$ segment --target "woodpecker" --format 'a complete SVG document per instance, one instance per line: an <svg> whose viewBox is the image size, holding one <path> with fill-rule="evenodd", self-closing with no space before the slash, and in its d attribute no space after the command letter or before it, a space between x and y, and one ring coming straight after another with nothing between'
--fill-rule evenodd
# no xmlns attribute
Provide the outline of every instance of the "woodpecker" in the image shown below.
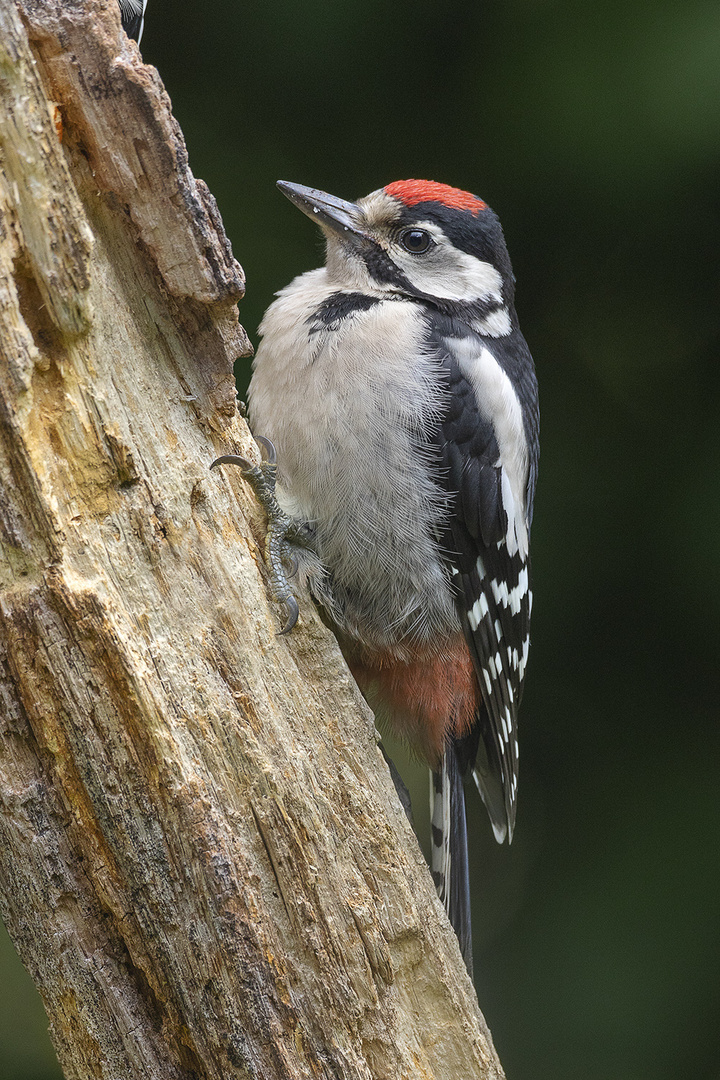
<svg viewBox="0 0 720 1080"><path fill-rule="evenodd" d="M123 28L129 37L135 40L139 46L144 27L144 16L147 4L147 0L118 0L121 14L121 20Z"/></svg>
<svg viewBox="0 0 720 1080"><path fill-rule="evenodd" d="M529 537L538 462L539 411L535 370L514 309L514 276L498 217L479 197L441 183L407 179L390 184L353 203L304 186L279 181L278 188L323 230L327 247L326 266L301 275L279 294L264 316L249 394L249 422L273 456L255 475L280 505L270 507L299 557L300 570L332 624L351 671L370 705L432 770L432 868L436 887L458 936L468 970L472 972L469 880L463 776L472 771L498 842L511 841L516 815L518 763L517 719L528 657L530 612ZM293 605L279 565L277 541L273 550L276 591Z"/></svg>

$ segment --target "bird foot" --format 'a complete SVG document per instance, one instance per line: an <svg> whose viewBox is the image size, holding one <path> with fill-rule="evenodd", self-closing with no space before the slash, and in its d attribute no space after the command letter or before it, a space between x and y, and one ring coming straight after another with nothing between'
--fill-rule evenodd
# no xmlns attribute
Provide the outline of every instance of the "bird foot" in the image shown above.
<svg viewBox="0 0 720 1080"><path fill-rule="evenodd" d="M286 607L286 621L279 635L287 634L295 627L299 614L299 607L288 582L288 577L283 563L288 562L292 568L290 576L297 572L297 561L292 551L292 545L302 545L303 535L297 524L281 508L275 496L277 473L277 460L275 448L271 441L258 435L255 440L260 445L264 460L259 466L239 455L223 455L212 461L211 469L224 464L231 464L240 467L246 480L253 489L268 518L268 527L265 542L265 558L268 567L271 591L274 599Z"/></svg>

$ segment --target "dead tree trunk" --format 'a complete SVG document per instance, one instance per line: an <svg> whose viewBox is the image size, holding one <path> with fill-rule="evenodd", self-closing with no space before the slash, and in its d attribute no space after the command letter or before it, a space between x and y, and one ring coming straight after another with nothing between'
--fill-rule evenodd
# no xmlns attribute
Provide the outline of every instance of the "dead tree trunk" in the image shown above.
<svg viewBox="0 0 720 1080"><path fill-rule="evenodd" d="M376 744L375 728L334 644L306 597L299 628L287 639L276 637L280 615L267 601L258 543L263 519L238 473L209 474L208 465L222 451L255 452L236 410L231 362L248 348L235 308L244 286L211 195L188 169L185 147L158 75L121 32L116 0L0 0L0 481L0 910L45 1003L55 1046L67 1077L100 1080L235 1078L498 1078L503 1076L454 939Z"/></svg>

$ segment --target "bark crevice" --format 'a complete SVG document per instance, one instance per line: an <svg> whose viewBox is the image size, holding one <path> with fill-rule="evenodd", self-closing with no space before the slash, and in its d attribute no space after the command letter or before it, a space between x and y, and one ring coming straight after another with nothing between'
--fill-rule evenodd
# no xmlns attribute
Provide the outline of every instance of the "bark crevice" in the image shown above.
<svg viewBox="0 0 720 1080"><path fill-rule="evenodd" d="M494 1078L503 1077L457 946L379 751L373 721L330 634L305 596L298 630L280 639L278 607L267 600L261 554L263 518L240 474L209 473L211 460L230 449L253 458L256 452L237 409L232 366L249 348L235 305L245 287L213 198L190 171L185 146L158 74L122 32L116 0L8 0L0 7L0 914L43 997L60 1063L72 1080L229 1080L233 1078Z"/></svg>

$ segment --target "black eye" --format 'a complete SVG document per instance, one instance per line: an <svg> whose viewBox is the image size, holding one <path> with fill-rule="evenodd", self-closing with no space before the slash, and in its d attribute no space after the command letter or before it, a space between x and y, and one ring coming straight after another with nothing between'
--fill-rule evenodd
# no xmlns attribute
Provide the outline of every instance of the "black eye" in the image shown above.
<svg viewBox="0 0 720 1080"><path fill-rule="evenodd" d="M420 254L425 252L429 249L433 242L430 236L426 231L419 229L407 229L399 237L400 242L407 251L414 254Z"/></svg>

